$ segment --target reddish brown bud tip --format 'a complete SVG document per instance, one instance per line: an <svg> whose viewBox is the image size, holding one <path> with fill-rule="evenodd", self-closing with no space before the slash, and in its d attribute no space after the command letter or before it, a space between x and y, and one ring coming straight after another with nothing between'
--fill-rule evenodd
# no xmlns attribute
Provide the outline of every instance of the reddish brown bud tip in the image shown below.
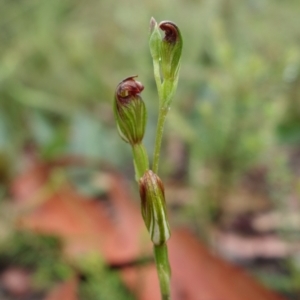
<svg viewBox="0 0 300 300"><path fill-rule="evenodd" d="M179 30L177 26L177 25L170 21L163 21L159 24L159 28L165 32L165 35L164 40L168 42L169 43L175 43L179 37Z"/></svg>
<svg viewBox="0 0 300 300"><path fill-rule="evenodd" d="M132 76L125 79L121 82L119 84L116 90L116 93L117 99L121 101L122 102L126 102L133 97L137 96L139 94L143 91L144 87L141 82L135 80L135 78L138 76Z"/></svg>
<svg viewBox="0 0 300 300"><path fill-rule="evenodd" d="M173 22L169 21L163 21L159 24L159 28L164 31L165 35L161 43L161 49L160 53L161 63L160 62L162 74L163 79L169 82L169 83L165 85L165 94L169 96L164 105L169 107L172 96L175 92L177 86L179 67L180 69L180 62L183 44L181 34L179 28Z"/></svg>
<svg viewBox="0 0 300 300"><path fill-rule="evenodd" d="M146 123L147 114L145 105L140 95L144 88L141 82L135 80L136 76L132 76L127 78L120 82L116 89L115 95L114 108L115 117L121 138L132 145L139 144L142 140L144 135Z"/></svg>

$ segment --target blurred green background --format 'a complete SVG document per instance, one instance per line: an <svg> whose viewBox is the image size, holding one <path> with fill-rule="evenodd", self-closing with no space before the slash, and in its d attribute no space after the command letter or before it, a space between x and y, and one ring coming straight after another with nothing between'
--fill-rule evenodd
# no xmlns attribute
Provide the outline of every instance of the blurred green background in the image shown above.
<svg viewBox="0 0 300 300"><path fill-rule="evenodd" d="M0 162L3 181L19 167L17 157L32 145L42 159L49 160L70 155L77 155L93 160L103 160L124 171L133 170L130 149L118 136L111 107L115 87L123 78L137 74L145 87L143 97L147 105L149 117L145 143L151 157L157 114L157 97L148 45L149 20L152 15L158 20L170 19L179 25L184 39L184 46L179 86L168 120L162 159L162 171L165 177L176 177L198 187L207 186L210 202L217 206L222 194L245 173L256 167L272 168L290 156L290 149L297 149L300 140L299 73L300 64L298 15L300 6L298 1L219 0L215 1L128 1L124 2L98 1L1 1L0 12Z"/></svg>
<svg viewBox="0 0 300 300"><path fill-rule="evenodd" d="M47 159L70 153L108 160L114 165L123 166L130 160L129 151L117 136L111 110L111 104L115 87L124 77L137 74L146 87L143 95L148 107L150 118L146 146L152 151L157 99L152 72L152 64L148 48L148 25L151 15L158 20L169 19L177 23L184 38L184 47L180 80L178 91L169 119L169 132L177 135L190 146L192 164L213 161L222 165L229 164L236 172L247 168L270 150L274 141L299 142L299 109L297 103L299 95L299 36L298 23L299 1L238 1L230 0L208 1L128 1L124 2L108 1L3 1L0 5L0 103L1 107L0 140L1 153L13 160L28 142L35 144L43 157Z"/></svg>
<svg viewBox="0 0 300 300"><path fill-rule="evenodd" d="M300 41L299 19L300 0L201 0L106 1L50 0L0 0L0 172L1 190L5 192L9 180L20 168L19 158L32 144L43 160L50 160L70 155L77 155L91 160L104 161L124 172L132 171L132 162L130 149L118 136L113 117L112 103L115 87L124 78L136 74L145 87L143 97L148 109L149 117L145 145L152 154L157 114L157 96L148 44L149 21L152 15L157 21L172 20L180 27L184 41L184 45L178 89L168 119L161 162L162 178L183 182L194 190L206 205L205 212L213 220L218 220L223 209L222 200L251 170L263 168L266 172L267 184L274 207L285 210L286 186L292 187L299 186L298 153L300 142ZM194 213L195 219L203 215L203 202ZM295 191L295 198L299 198L299 191Z"/></svg>

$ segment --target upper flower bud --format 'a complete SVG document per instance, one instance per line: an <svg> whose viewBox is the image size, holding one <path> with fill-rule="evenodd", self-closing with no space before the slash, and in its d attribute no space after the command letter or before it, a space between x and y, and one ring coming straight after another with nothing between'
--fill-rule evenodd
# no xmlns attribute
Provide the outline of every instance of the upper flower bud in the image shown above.
<svg viewBox="0 0 300 300"><path fill-rule="evenodd" d="M161 50L161 65L163 77L166 79L177 80L180 65L180 61L182 50L182 46L183 44L181 34L177 25L170 21L163 21L159 24L159 28L164 31L165 35L162 41Z"/></svg>
<svg viewBox="0 0 300 300"><path fill-rule="evenodd" d="M132 145L139 144L142 140L144 135L146 123L147 115L145 104L139 94L143 91L144 87L140 82L135 80L136 76L132 76L125 79L117 86L115 94L114 109L115 118L117 123L118 130L121 136L124 140Z"/></svg>
<svg viewBox="0 0 300 300"><path fill-rule="evenodd" d="M160 245L164 243L169 239L170 235L170 230L167 218L164 190L163 184L160 179L155 173L148 169L139 181L140 190L141 204L142 215L146 226L150 234L152 242L156 245Z"/></svg>
<svg viewBox="0 0 300 300"><path fill-rule="evenodd" d="M163 21L158 25L154 18L151 18L150 23L150 32L149 45L154 65L154 73L157 86L161 101L160 103L161 107L169 108L177 87L183 43L181 34L177 25L170 21ZM166 33L164 37L161 36L160 29Z"/></svg>

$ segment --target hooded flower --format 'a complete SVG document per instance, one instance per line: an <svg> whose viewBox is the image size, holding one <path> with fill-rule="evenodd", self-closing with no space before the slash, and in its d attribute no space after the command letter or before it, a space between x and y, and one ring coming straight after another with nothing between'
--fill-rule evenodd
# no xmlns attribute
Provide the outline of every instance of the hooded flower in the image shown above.
<svg viewBox="0 0 300 300"><path fill-rule="evenodd" d="M162 41L161 50L161 65L163 77L168 80L168 79L177 81L178 73L180 66L180 61L182 50L182 39L181 34L177 26L173 22L169 21L163 21L159 24L159 28L164 31L165 35Z"/></svg>
<svg viewBox="0 0 300 300"><path fill-rule="evenodd" d="M161 90L163 102L160 104L165 107L169 107L176 91L177 87L183 43L180 31L176 24L170 21L162 21L158 25L154 18L151 18L150 23L150 31L149 44L150 50L154 63L154 69L156 70L156 74L160 74L160 81L157 83L159 91ZM164 32L165 36L162 38L160 30Z"/></svg>
<svg viewBox="0 0 300 300"><path fill-rule="evenodd" d="M127 78L120 82L116 89L114 103L114 112L117 125L119 133L123 140L124 140L132 145L140 144L143 138L145 130L147 116L146 109L145 105L140 95L144 88L144 87L140 82L135 80L136 76L132 76Z"/></svg>

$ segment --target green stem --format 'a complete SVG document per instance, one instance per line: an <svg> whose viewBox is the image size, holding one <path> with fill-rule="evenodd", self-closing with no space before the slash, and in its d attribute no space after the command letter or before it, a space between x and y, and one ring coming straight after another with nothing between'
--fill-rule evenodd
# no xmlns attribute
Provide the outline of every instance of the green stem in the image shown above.
<svg viewBox="0 0 300 300"><path fill-rule="evenodd" d="M155 245L154 246L154 252L157 270L160 284L161 294L161 299L164 300L169 300L171 299L170 290L170 283L171 271L168 258L168 253L167 244L165 243L159 246Z"/></svg>
<svg viewBox="0 0 300 300"><path fill-rule="evenodd" d="M152 165L153 172L157 174L158 172L159 160L160 156L160 152L163 134L164 125L166 117L168 112L168 108L166 107L161 107L159 111L158 121L156 131L155 145L153 159L153 167Z"/></svg>
<svg viewBox="0 0 300 300"><path fill-rule="evenodd" d="M160 67L159 60L157 59L153 59L154 76L158 92L159 97L159 101L161 104L162 100L162 85L160 73Z"/></svg>
<svg viewBox="0 0 300 300"><path fill-rule="evenodd" d="M135 172L135 176L137 181L144 175L145 171L149 169L149 165L148 156L145 147L142 145L144 144L137 144L132 146L133 155L134 159Z"/></svg>

